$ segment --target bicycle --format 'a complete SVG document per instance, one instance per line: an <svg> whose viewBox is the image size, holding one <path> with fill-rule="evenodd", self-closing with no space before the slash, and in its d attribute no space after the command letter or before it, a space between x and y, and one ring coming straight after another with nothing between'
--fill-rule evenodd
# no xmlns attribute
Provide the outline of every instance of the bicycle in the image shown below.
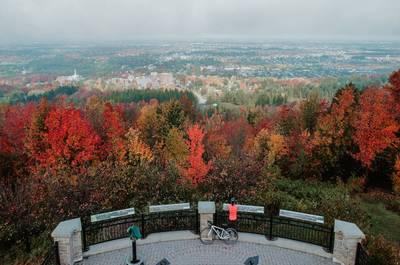
<svg viewBox="0 0 400 265"><path fill-rule="evenodd" d="M208 227L205 228L201 231L200 236L200 241L204 244L212 244L215 238L223 241L225 243L229 244L236 243L238 239L238 232L233 228L224 228L213 225L209 220L208 223ZM207 233L207 237L202 237L203 233Z"/></svg>

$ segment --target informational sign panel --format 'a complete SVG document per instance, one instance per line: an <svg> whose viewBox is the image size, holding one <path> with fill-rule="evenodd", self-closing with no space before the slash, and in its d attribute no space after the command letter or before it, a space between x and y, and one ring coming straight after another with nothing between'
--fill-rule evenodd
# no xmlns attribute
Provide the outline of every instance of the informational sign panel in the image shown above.
<svg viewBox="0 0 400 265"><path fill-rule="evenodd" d="M314 215L298 212L286 210L282 210L282 208L279 213L279 216L306 221L318 223L324 224L324 217L322 216Z"/></svg>
<svg viewBox="0 0 400 265"><path fill-rule="evenodd" d="M260 213L263 214L264 212L264 207L262 206L244 205L237 204L238 210L240 212ZM228 211L228 208L229 204L225 203L223 205L223 209L224 211Z"/></svg>
<svg viewBox="0 0 400 265"><path fill-rule="evenodd" d="M135 214L135 209L133 208L127 208L129 209L115 210L117 211L108 212L92 215L91 216L91 222L96 222L111 219L127 216Z"/></svg>
<svg viewBox="0 0 400 265"><path fill-rule="evenodd" d="M157 205L153 205L149 206L149 212L152 213L160 212L173 211L182 210L186 210L190 209L190 203L180 203L178 204L171 204Z"/></svg>

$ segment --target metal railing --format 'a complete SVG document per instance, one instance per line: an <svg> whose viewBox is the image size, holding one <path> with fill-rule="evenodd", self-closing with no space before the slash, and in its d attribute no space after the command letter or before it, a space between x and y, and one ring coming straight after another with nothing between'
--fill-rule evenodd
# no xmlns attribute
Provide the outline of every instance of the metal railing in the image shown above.
<svg viewBox="0 0 400 265"><path fill-rule="evenodd" d="M268 220L264 214L248 213L239 212L237 220L235 224L235 228L240 232L253 233L265 235L267 232L267 220ZM228 213L225 211L217 211L214 217L214 223L218 226L222 226L227 224L228 220Z"/></svg>
<svg viewBox="0 0 400 265"><path fill-rule="evenodd" d="M368 253L361 243L358 243L357 246L356 258L355 265L369 265L372 263L368 260L370 260Z"/></svg>
<svg viewBox="0 0 400 265"><path fill-rule="evenodd" d="M334 235L333 226L329 226L321 224L308 222L299 220L295 220L283 217L275 216L273 217L269 217L267 223L269 234L267 235L270 240L276 237L289 239L308 243L321 246L327 249L328 253L333 251Z"/></svg>
<svg viewBox="0 0 400 265"><path fill-rule="evenodd" d="M143 229L144 215L135 215L131 216L96 222L94 223L84 222L82 227L83 231L82 235L83 239L83 250L88 250L89 245L92 245L104 242L123 238L128 237L127 228L133 225L140 226L142 231Z"/></svg>
<svg viewBox="0 0 400 265"><path fill-rule="evenodd" d="M60 265L59 251L58 246L58 242L55 242L53 246L50 248L41 265Z"/></svg>
<svg viewBox="0 0 400 265"><path fill-rule="evenodd" d="M143 230L148 234L152 233L161 232L173 231L180 230L191 230L198 234L198 218L197 211L191 210L184 210L182 211L175 211L155 213L151 213L145 216L145 226Z"/></svg>
<svg viewBox="0 0 400 265"><path fill-rule="evenodd" d="M238 213L238 217L236 223L236 229L240 232L254 233L264 235L270 240L277 238L285 238L317 245L324 247L329 252L333 252L334 236L333 227L321 224L314 223L277 216L267 216L263 214L255 213ZM220 226L227 223L228 219L228 212L217 212L215 215L215 223Z"/></svg>
<svg viewBox="0 0 400 265"><path fill-rule="evenodd" d="M88 250L88 246L112 240L124 238L128 237L127 228L133 225L135 225L139 227L143 237L145 237L149 234L158 232L162 232L182 230L190 230L196 233L198 233L199 222L198 215L196 210L184 210L180 211L175 211L133 215L131 216L96 222L95 223L85 222L83 224L83 249Z"/></svg>

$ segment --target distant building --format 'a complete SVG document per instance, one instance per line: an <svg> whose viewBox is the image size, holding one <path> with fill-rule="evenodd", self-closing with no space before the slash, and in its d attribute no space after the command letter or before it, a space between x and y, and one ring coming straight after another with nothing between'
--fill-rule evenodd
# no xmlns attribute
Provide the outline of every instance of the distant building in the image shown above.
<svg viewBox="0 0 400 265"><path fill-rule="evenodd" d="M61 85L66 85L78 82L81 80L82 80L82 78L81 76L77 74L76 69L74 70L74 74L70 76L61 76L57 77L56 82L57 82Z"/></svg>

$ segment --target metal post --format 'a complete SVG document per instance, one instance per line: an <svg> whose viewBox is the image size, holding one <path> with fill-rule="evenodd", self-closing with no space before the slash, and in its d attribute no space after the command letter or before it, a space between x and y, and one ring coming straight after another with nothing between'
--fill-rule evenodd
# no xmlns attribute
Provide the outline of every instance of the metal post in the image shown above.
<svg viewBox="0 0 400 265"><path fill-rule="evenodd" d="M87 245L86 230L87 226L84 220L82 223L83 224L82 227L82 233L83 247L83 251L88 251L89 249Z"/></svg>
<svg viewBox="0 0 400 265"><path fill-rule="evenodd" d="M272 228L273 224L273 216L272 213L270 217L269 230L269 238L267 239L272 240L273 238L273 234L272 236L273 230Z"/></svg>
<svg viewBox="0 0 400 265"><path fill-rule="evenodd" d="M199 234L200 232L200 226L199 228L200 225L199 220L200 216L197 211L196 209L196 216L195 214L196 218L196 234Z"/></svg>
<svg viewBox="0 0 400 265"><path fill-rule="evenodd" d="M333 252L334 244L334 226L332 226L330 236L329 248L328 249L331 254Z"/></svg>
<svg viewBox="0 0 400 265"><path fill-rule="evenodd" d="M141 215L141 219L142 233L142 237L144 238L146 237L145 226L145 217L143 213Z"/></svg>
<svg viewBox="0 0 400 265"><path fill-rule="evenodd" d="M136 242L136 240L134 239L132 239L132 259L131 263L136 263L138 262L137 257Z"/></svg>
<svg viewBox="0 0 400 265"><path fill-rule="evenodd" d="M59 250L58 241L56 241L55 244L54 248L55 254L54 252L56 260L56 265L60 265L60 259Z"/></svg>

